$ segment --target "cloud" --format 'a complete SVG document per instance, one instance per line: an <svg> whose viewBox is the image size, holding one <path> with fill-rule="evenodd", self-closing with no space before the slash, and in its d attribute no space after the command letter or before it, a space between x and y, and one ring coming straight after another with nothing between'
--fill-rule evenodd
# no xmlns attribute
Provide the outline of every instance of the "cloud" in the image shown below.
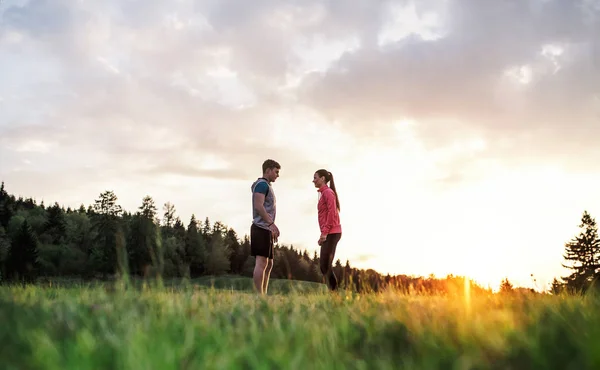
<svg viewBox="0 0 600 370"><path fill-rule="evenodd" d="M299 31L292 26L312 21L301 20L313 7L272 6L268 2L232 12L226 3L208 2L198 6L185 1L169 6L155 2L108 2L100 4L56 2L33 0L19 5L7 4L3 14L4 30L15 36L3 41L11 46L3 55L11 58L10 69L15 75L9 106L30 106L0 118L1 142L13 149L35 141L53 149L54 156L66 159L76 168L86 165L115 167L127 172L154 173L161 171L183 173L192 176L239 178L246 176L267 157L278 157L297 173L304 168L313 170L318 164L302 158L303 153L290 153L285 140L270 140L271 133L282 123L271 118L288 110L283 97L276 95L286 73L289 46L287 37ZM225 168L204 170L198 164L207 155L219 157ZM41 22L40 18L52 18L51 22Z"/></svg>
<svg viewBox="0 0 600 370"><path fill-rule="evenodd" d="M588 152L594 139L600 132L600 58L597 35L600 12L596 2L538 1L510 2L449 1L435 9L426 2L422 11L420 1L413 4L416 13L432 12L439 21L440 37L425 41L422 36L411 34L391 44L381 46L374 41L369 45L362 44L359 51L346 54L326 72L316 72L301 85L300 101L315 108L332 120L338 120L356 135L371 139L386 139L394 129L392 123L407 116L417 121L417 135L431 150L447 145L466 136L477 136L488 143L487 148L493 155L551 157L555 159L565 156L557 147L580 154Z"/></svg>
<svg viewBox="0 0 600 370"><path fill-rule="evenodd" d="M4 141L25 135L29 141L52 142L61 147L108 153L163 157L182 145L219 156L235 148L248 153L264 145L272 152L282 149L278 143L259 143L260 133L273 130L277 122L266 123L264 117L300 105L327 125L334 120L356 137L386 141L394 122L407 116L417 121L416 135L430 148L450 145L468 135L486 140L488 152L525 155L521 149L544 156L560 143L586 141L597 133L600 114L600 60L597 34L600 10L597 1L525 1L512 4L479 2L470 0L439 2L384 2L360 1L342 6L335 3L258 1L251 6L225 1L161 3L157 2L104 2L96 4L35 0L4 3L1 45L6 47L2 58L14 73L3 73L8 87L0 91L4 106L10 106L1 126ZM243 156L235 156L233 168L244 168ZM15 113L15 104L32 106L27 112ZM569 149L580 151L578 144Z"/></svg>

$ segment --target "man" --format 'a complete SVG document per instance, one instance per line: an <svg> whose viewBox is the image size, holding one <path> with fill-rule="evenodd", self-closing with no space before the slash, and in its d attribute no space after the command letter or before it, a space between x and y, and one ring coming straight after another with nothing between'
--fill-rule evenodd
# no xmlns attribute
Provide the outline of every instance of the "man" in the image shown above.
<svg viewBox="0 0 600 370"><path fill-rule="evenodd" d="M262 295L267 294L268 282L273 265L274 245L278 238L280 233L278 228L275 224L276 210L276 198L271 183L275 181L279 176L280 164L271 159L267 159L262 165L263 175L254 182L251 187L252 193L252 202L253 218L250 235L251 251L251 255L256 257L255 266L253 276L254 285L259 294Z"/></svg>

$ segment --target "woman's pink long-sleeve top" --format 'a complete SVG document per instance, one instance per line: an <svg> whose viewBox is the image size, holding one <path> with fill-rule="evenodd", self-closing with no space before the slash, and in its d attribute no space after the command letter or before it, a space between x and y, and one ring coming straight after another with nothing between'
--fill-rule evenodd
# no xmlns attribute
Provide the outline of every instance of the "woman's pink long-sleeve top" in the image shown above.
<svg viewBox="0 0 600 370"><path fill-rule="evenodd" d="M322 234L323 235L338 233L342 233L339 213L336 206L336 196L332 189L325 185L317 190L322 194L317 205L319 226Z"/></svg>

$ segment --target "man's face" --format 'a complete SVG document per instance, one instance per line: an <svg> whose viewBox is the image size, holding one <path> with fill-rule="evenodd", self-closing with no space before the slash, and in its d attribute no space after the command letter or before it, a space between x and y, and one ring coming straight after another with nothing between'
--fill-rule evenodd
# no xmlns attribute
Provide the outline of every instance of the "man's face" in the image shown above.
<svg viewBox="0 0 600 370"><path fill-rule="evenodd" d="M271 182L274 182L279 176L279 169L277 168L269 168L271 169L267 169L266 175L267 179Z"/></svg>

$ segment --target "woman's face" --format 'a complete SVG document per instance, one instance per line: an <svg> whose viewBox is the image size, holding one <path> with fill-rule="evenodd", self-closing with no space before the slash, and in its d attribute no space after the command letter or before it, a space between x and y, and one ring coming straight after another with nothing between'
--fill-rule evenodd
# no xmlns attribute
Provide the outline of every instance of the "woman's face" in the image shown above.
<svg viewBox="0 0 600 370"><path fill-rule="evenodd" d="M320 177L318 173L315 172L313 178L313 183L316 188L319 188L325 184L325 179L324 177Z"/></svg>

